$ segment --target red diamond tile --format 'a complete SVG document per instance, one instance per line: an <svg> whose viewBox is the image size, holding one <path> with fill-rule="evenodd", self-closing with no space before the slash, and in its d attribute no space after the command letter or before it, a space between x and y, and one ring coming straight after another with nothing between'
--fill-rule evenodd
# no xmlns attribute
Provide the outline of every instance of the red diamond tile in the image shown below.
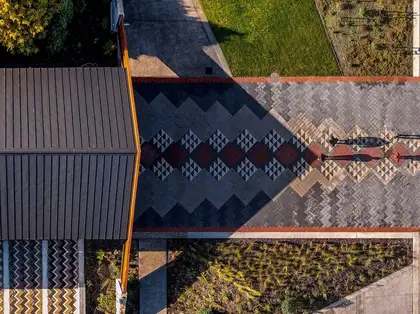
<svg viewBox="0 0 420 314"><path fill-rule="evenodd" d="M172 143L163 153L162 155L163 157L172 167L176 168L180 166L181 164L185 162L188 157L188 154L186 150L180 145L176 143Z"/></svg>
<svg viewBox="0 0 420 314"><path fill-rule="evenodd" d="M216 153L210 145L206 143L202 143L193 151L192 156L193 160L202 168L204 168L208 166L213 162L216 157Z"/></svg>
<svg viewBox="0 0 420 314"><path fill-rule="evenodd" d="M369 148L365 148L356 154L356 155L360 160L365 162L373 166L379 162L384 156L383 152L380 148L376 147L367 147Z"/></svg>
<svg viewBox="0 0 420 314"><path fill-rule="evenodd" d="M223 149L220 153L220 158L228 167L232 168L236 166L243 159L244 155L242 151L237 145L233 143L228 143Z"/></svg>
<svg viewBox="0 0 420 314"><path fill-rule="evenodd" d="M337 157L336 162L337 162L343 166L344 166L348 163L354 159L354 152L348 145L342 144L337 144L330 156Z"/></svg>
<svg viewBox="0 0 420 314"><path fill-rule="evenodd" d="M321 163L321 156L327 152L322 148L322 147L315 143L312 143L304 152L304 156L303 156L307 163L313 167L319 166Z"/></svg>
<svg viewBox="0 0 420 314"><path fill-rule="evenodd" d="M270 157L270 153L268 148L266 144L261 143L257 143L248 151L247 156L250 161L256 166L260 167L266 164L266 163Z"/></svg>
<svg viewBox="0 0 420 314"><path fill-rule="evenodd" d="M404 159L404 157L406 157L411 156L410 152L401 144L400 143L396 143L387 153L388 156L387 157L396 165L400 166L404 164L404 162L408 159ZM398 162L395 154L399 154L400 158Z"/></svg>
<svg viewBox="0 0 420 314"><path fill-rule="evenodd" d="M159 151L156 150L153 145L149 144L150 143L146 143L142 145L141 150L141 163L144 167L149 168L153 163L159 156L160 155Z"/></svg>
<svg viewBox="0 0 420 314"><path fill-rule="evenodd" d="M299 156L299 152L298 152L296 147L291 145L287 143L283 143L278 150L275 156L277 160L281 163L285 165L291 165L295 163L298 160Z"/></svg>

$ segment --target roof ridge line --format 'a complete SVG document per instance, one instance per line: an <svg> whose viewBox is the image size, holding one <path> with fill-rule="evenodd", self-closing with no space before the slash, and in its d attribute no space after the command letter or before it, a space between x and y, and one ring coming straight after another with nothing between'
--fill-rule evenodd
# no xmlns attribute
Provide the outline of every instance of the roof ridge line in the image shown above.
<svg viewBox="0 0 420 314"><path fill-rule="evenodd" d="M136 154L138 150L130 148L124 149L125 148L109 149L104 148L96 149L78 149L60 148L62 149L55 148L51 149L45 148L42 149L38 148L0 148L0 155L9 154L16 154L14 155L23 154L62 154L60 155L67 154L110 154L108 155L117 154Z"/></svg>

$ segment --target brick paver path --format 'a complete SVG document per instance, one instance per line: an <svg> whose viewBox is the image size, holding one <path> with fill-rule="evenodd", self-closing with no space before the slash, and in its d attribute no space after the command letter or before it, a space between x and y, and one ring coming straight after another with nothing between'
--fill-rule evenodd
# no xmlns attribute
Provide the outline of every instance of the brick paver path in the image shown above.
<svg viewBox="0 0 420 314"><path fill-rule="evenodd" d="M249 83L155 83L135 83L137 111L142 142L142 170L139 181L135 228L173 227L178 228L205 228L274 227L343 227L420 226L420 197L416 188L420 182L420 140L415 138L397 138L396 134L420 134L420 83L414 83ZM328 141L333 137L346 141L334 146ZM323 161L321 155L331 156ZM395 160L396 152L402 159Z"/></svg>

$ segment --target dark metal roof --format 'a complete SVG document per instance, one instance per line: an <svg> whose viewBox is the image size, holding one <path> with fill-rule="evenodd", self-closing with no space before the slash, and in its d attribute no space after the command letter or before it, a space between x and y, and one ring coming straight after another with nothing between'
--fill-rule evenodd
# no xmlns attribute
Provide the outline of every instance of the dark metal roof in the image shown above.
<svg viewBox="0 0 420 314"><path fill-rule="evenodd" d="M0 69L0 235L2 239L121 239L127 238L129 208L136 152L128 87L125 70L121 68L39 68L33 69Z"/></svg>

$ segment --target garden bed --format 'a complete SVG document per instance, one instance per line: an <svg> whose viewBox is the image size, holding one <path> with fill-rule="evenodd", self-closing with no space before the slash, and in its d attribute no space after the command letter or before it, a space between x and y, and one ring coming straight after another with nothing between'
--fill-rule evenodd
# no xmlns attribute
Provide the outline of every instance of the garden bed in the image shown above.
<svg viewBox="0 0 420 314"><path fill-rule="evenodd" d="M271 1L251 0L238 0L234 1L218 0L201 0L204 11L216 38L219 43L233 75L238 76L268 76L274 72L282 76L319 75L340 75L340 71L313 0L298 1L282 0Z"/></svg>
<svg viewBox="0 0 420 314"><path fill-rule="evenodd" d="M86 313L116 313L116 279L120 278L121 256L121 244L117 241L112 242L108 241L87 241L85 252L85 274L86 296ZM138 313L138 307L139 303L138 294L138 245L137 241L133 241L132 245L130 266L129 271L126 313Z"/></svg>
<svg viewBox="0 0 420 314"><path fill-rule="evenodd" d="M328 32L337 55L344 75L349 76L373 76L377 75L392 76L411 76L413 59L412 40L413 35L412 18L412 12L413 0L386 0L366 1L350 0L346 1L340 0L315 0L322 15Z"/></svg>
<svg viewBox="0 0 420 314"><path fill-rule="evenodd" d="M408 240L370 240L324 241L230 240L225 241L215 240L170 240L168 244L168 313L179 314L211 313L280 313L281 305L285 299L297 301L299 313L305 311L312 312L322 308L412 263L412 240ZM206 308L214 312L205 312Z"/></svg>
<svg viewBox="0 0 420 314"><path fill-rule="evenodd" d="M69 24L65 26L63 30L59 29L60 19L68 20L70 18L60 16L60 13L55 14L47 28L46 37L37 41L36 45L39 49L38 53L28 56L10 53L4 48L0 47L0 67L47 67L51 66L60 67L95 66L117 66L117 35L110 32L110 0L91 1L85 0L73 0L71 12L72 17ZM50 39L55 38L59 39L65 37L63 50L57 53L52 53L50 47L55 43ZM65 11L63 15L68 14Z"/></svg>

